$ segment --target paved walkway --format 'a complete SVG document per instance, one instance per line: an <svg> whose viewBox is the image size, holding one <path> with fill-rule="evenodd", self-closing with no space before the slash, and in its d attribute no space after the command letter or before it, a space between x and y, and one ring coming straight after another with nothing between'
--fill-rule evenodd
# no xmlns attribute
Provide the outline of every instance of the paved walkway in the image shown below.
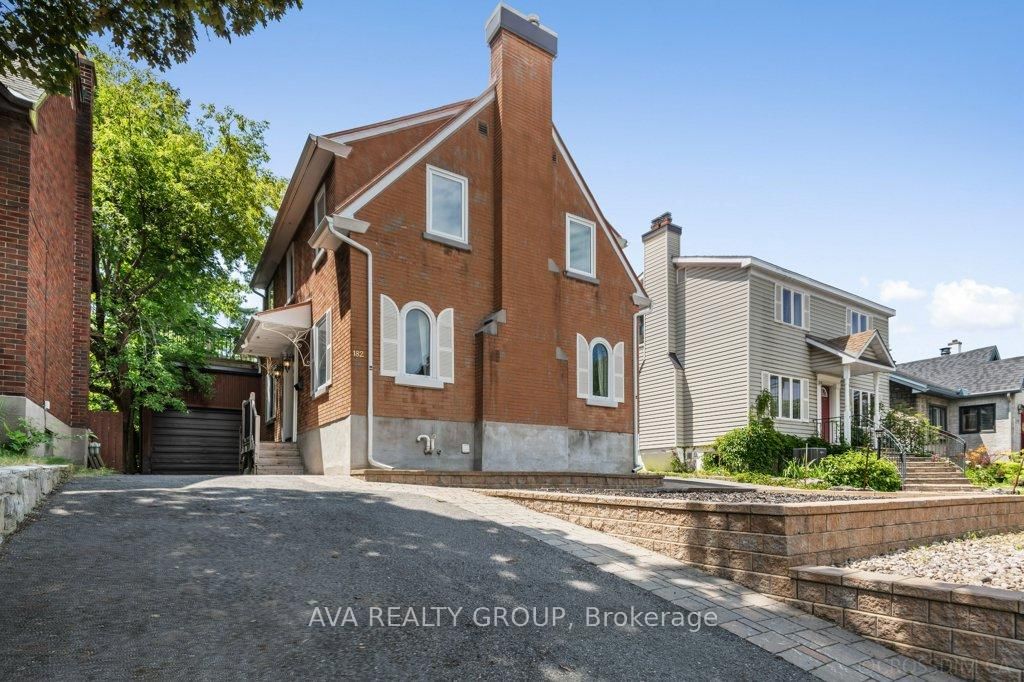
<svg viewBox="0 0 1024 682"><path fill-rule="evenodd" d="M700 573L661 555L498 499L459 489L364 483L350 479L315 477L135 477L76 480L48 500L39 518L0 546L0 679L279 679L287 677L386 679L606 679L801 680L811 675L828 680L941 679L940 675L915 662L750 590ZM593 607L602 614L681 611L717 615L719 627L584 627ZM534 607L534 624L564 608L564 621L554 625L496 626L482 621L519 606ZM372 622L372 607L397 607L400 622L389 628ZM461 618L440 612L423 612L432 607L462 608ZM349 606L357 624L342 624Z"/></svg>

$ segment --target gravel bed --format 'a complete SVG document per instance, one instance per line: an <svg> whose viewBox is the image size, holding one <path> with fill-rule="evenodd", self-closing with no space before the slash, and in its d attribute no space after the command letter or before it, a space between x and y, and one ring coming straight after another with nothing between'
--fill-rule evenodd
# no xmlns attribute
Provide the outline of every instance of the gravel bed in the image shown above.
<svg viewBox="0 0 1024 682"><path fill-rule="evenodd" d="M703 502L776 504L785 503L849 501L856 500L864 501L870 499L863 496L845 495L841 493L832 494L822 491L803 493L760 491L692 491L649 489L605 489L583 488L539 488L544 492L635 497L672 500L683 500Z"/></svg>
<svg viewBox="0 0 1024 682"><path fill-rule="evenodd" d="M845 566L862 570L924 578L945 582L961 584L982 585L1020 591L1024 591L1024 533L1010 533L977 538L967 538L942 542L865 559L847 562Z"/></svg>

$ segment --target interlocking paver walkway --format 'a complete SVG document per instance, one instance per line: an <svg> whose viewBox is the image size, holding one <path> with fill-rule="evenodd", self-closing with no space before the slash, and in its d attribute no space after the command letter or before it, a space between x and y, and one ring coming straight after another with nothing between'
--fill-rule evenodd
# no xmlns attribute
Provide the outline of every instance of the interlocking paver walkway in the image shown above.
<svg viewBox="0 0 1024 682"><path fill-rule="evenodd" d="M365 483L348 479L321 479L333 486L369 486L384 490L416 490L423 495L448 502L491 522L508 527L581 558L686 610L716 613L721 627L809 672L822 680L840 682L908 680L923 679L933 682L955 678L789 605L725 579L705 574L679 561L606 534L528 509L511 501L466 489Z"/></svg>

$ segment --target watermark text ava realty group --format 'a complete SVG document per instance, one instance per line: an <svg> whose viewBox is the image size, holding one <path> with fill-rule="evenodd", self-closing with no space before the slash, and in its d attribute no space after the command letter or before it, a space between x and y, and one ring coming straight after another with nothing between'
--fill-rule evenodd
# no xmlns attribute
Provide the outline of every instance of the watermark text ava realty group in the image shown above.
<svg viewBox="0 0 1024 682"><path fill-rule="evenodd" d="M474 608L439 606L375 606L363 607L341 606L337 607L315 606L308 621L308 627L342 627L346 628L377 627L399 628L404 627L456 627L468 624L480 627L565 627L571 629L577 623L564 607L522 607L487 606ZM606 610L595 607L587 607L578 623L585 627L682 627L694 632L704 627L717 625L718 615L712 611L698 612L676 611L642 611L632 607L628 610Z"/></svg>

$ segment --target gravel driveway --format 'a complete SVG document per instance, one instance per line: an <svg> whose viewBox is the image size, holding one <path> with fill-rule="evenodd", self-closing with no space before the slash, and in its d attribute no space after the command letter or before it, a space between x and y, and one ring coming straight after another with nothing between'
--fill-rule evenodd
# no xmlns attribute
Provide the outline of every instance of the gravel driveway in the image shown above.
<svg viewBox="0 0 1024 682"><path fill-rule="evenodd" d="M718 627L586 627L588 606L604 612L675 612L676 607L577 558L504 527L476 520L455 506L413 493L376 491L369 483L351 490L328 486L313 477L255 477L235 478L118 476L74 481L48 500L39 517L0 546L0 679L266 679L338 677L368 679L619 679L786 680L810 679L804 672ZM537 608L537 618L566 613L556 626L490 626L481 621L518 606ZM371 624L372 609L396 607L404 628ZM336 626L309 623L316 613L338 617ZM359 625L342 625L348 606ZM454 620L443 608L461 609Z"/></svg>

